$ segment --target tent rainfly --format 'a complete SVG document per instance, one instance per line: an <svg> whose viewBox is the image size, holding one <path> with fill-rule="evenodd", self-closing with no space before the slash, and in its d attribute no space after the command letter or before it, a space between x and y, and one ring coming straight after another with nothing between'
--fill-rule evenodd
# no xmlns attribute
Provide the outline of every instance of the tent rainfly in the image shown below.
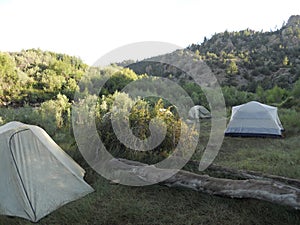
<svg viewBox="0 0 300 225"><path fill-rule="evenodd" d="M85 171L55 143L47 133L41 128L37 126L29 125L18 122L10 122L0 127L0 214L21 217L36 222L56 209L69 202L80 198L89 193L93 192L93 188L88 185L83 179Z"/></svg>
<svg viewBox="0 0 300 225"><path fill-rule="evenodd" d="M245 104L240 105L232 107L232 114L229 123L225 132L225 136L244 136L267 137L281 137L284 129L279 119L277 112L277 107L275 107L260 103L255 101L252 101Z"/></svg>

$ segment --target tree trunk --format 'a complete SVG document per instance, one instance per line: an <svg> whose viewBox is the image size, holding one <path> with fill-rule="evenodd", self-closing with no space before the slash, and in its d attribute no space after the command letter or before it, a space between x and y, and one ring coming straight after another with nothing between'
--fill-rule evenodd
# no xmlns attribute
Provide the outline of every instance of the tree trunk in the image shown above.
<svg viewBox="0 0 300 225"><path fill-rule="evenodd" d="M262 200L282 205L290 206L295 209L300 209L300 195L299 182L298 180L275 176L255 174L227 169L213 165L207 169L213 171L222 171L222 173L240 178L248 178L244 180L237 180L211 177L207 175L201 175L182 170L181 170L169 178L159 183L159 184L171 187L175 187L186 188L205 193L233 198L250 198ZM114 159L109 162L116 174L125 171L137 177L142 180L151 180L152 183L159 180L159 174L166 173L174 171L169 169L161 169L138 162L124 159ZM295 184L295 186L291 186L291 184Z"/></svg>
<svg viewBox="0 0 300 225"><path fill-rule="evenodd" d="M205 170L208 173L212 173L220 176L227 177L233 179L246 179L265 180L274 181L286 184L297 188L300 189L300 180L281 176L267 174L255 171L251 171L239 170L228 168L212 164ZM188 163L198 168L200 162L196 161L191 161Z"/></svg>

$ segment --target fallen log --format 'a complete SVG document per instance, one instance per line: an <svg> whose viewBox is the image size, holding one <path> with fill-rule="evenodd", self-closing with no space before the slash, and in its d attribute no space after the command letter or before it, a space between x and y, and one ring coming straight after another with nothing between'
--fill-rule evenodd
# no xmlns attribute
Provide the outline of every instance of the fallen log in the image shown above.
<svg viewBox="0 0 300 225"><path fill-rule="evenodd" d="M289 206L295 209L300 209L300 189L278 181L270 180L253 179L237 180L211 177L207 175L201 175L182 170L179 170L176 174L161 182L156 183L170 187L175 187L186 188L205 193L232 198L250 198L262 200L282 205ZM114 169L114 173L120 174L125 172L136 177L138 179L155 183L155 181L159 181L162 174L166 175L168 173L172 174L175 170L157 168L152 165L150 166L146 164L134 161L123 159L111 159L107 165Z"/></svg>
<svg viewBox="0 0 300 225"><path fill-rule="evenodd" d="M289 185L297 188L300 189L300 180L276 175L272 175L259 172L255 171L243 170L238 170L225 167L213 164L211 164L205 171L205 172L214 174L225 177L228 177L232 179L247 179L264 180L275 181ZM190 161L189 164L193 165L197 169L199 165L199 161Z"/></svg>

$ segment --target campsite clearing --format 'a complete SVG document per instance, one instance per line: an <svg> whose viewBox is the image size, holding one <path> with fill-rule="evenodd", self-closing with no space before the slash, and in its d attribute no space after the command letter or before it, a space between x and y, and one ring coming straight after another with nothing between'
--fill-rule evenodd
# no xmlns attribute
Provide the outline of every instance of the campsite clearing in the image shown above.
<svg viewBox="0 0 300 225"><path fill-rule="evenodd" d="M65 205L44 218L36 224L49 224L53 225L68 224L156 224L216 224L229 225L233 224L248 225L256 224L267 225L271 224L276 225L294 225L300 223L300 216L299 211L290 208L252 199L232 199L204 194L188 190L174 189L157 185L142 187L132 187L113 184L96 173L87 165L74 144L72 136L65 131L59 131L52 138L77 162L87 171L85 180L96 190L83 198ZM279 115L285 130L285 137L281 139L265 138L239 138L225 137L223 144L217 157L214 162L215 164L237 169L254 170L267 173L300 179L300 148L298 126L291 110L280 110ZM210 130L209 120L201 121L201 135L198 150L194 155L193 159L200 159L202 150L205 146ZM14 217L0 216L0 224L21 225L31 225L30 221ZM197 172L197 168L190 168L187 165L186 169Z"/></svg>

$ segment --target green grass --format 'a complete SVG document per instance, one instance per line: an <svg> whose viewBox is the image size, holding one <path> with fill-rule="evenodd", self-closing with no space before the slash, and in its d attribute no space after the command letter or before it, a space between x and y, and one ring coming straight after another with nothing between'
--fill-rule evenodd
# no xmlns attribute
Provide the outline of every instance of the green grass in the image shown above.
<svg viewBox="0 0 300 225"><path fill-rule="evenodd" d="M234 224L241 225L251 225L255 224L264 225L293 225L300 224L300 211L295 210L290 208L252 199L232 199L209 195L189 190L175 189L157 185L142 187L133 187L113 184L96 173L86 164L77 150L71 143L64 145L70 147L68 153L86 169L87 173L85 178L88 183L92 185L96 191L81 199L72 202L60 208L41 220L35 224L48 225L53 225L76 224L80 225L103 224L123 225L136 224L155 224L159 225L176 224L230 225ZM257 170L282 175L286 174L290 175L295 173L295 177L299 177L299 156L292 146L298 144L299 137L291 137L287 139L256 139L226 138L215 163L235 168ZM4 216L0 216L0 225L28 225L33 223L31 223L23 219ZM273 147L282 146L281 150ZM60 136L55 137L59 140ZM262 145L264 142L269 144Z"/></svg>
<svg viewBox="0 0 300 225"><path fill-rule="evenodd" d="M267 173L277 175L300 179L300 135L289 137L282 139L254 138L236 138L226 137L223 143L223 145L214 163L224 166L237 169L253 170Z"/></svg>
<svg viewBox="0 0 300 225"><path fill-rule="evenodd" d="M155 224L159 225L174 224L214 224L226 225L237 224L243 225L262 224L271 224L275 225L290 224L299 224L300 220L300 213L287 207L278 206L268 203L250 199L241 199L237 200L208 195L188 190L174 189L156 185L145 187L132 187L112 184L108 181L96 174L90 173L87 178L95 189L95 192L77 201L67 204L41 220L36 224L51 224L55 225L72 224L84 225L99 224ZM25 220L4 216L0 216L0 225L14 225L33 224Z"/></svg>

